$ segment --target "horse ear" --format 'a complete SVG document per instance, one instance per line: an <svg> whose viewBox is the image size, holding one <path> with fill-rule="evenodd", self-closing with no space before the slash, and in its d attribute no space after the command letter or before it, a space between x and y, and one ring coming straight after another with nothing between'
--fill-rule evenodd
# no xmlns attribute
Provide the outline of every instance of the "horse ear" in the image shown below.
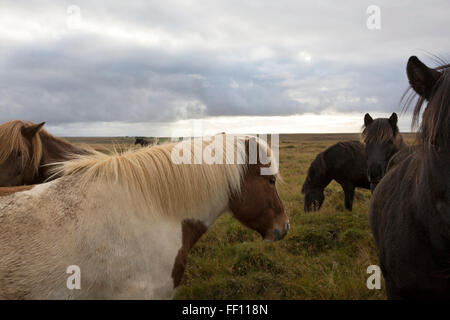
<svg viewBox="0 0 450 320"><path fill-rule="evenodd" d="M364 117L364 124L366 127L370 125L373 122L373 118L368 114L370 113L366 113Z"/></svg>
<svg viewBox="0 0 450 320"><path fill-rule="evenodd" d="M40 130L43 126L44 126L45 122L42 122L42 123L30 125L31 126L22 127L21 132L23 136L29 140L31 140Z"/></svg>
<svg viewBox="0 0 450 320"><path fill-rule="evenodd" d="M428 67L423 63L415 56L411 56L408 61L406 70L410 85L418 94L428 100L430 98L432 90L436 82L440 76L440 73L437 71Z"/></svg>
<svg viewBox="0 0 450 320"><path fill-rule="evenodd" d="M395 112L393 113L392 114L389 119L389 121L393 128L394 126L394 129L397 125L398 121L398 117L396 113Z"/></svg>

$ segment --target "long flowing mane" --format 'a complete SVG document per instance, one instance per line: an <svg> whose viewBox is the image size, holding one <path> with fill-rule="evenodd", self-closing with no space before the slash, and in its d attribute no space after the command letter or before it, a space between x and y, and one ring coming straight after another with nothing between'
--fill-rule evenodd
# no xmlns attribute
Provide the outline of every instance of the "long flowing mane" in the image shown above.
<svg viewBox="0 0 450 320"><path fill-rule="evenodd" d="M38 170L42 154L42 144L40 136L36 135L33 137L31 142L32 146L32 152L30 155L30 151L26 141L22 134L22 128L32 125L32 123L27 121L13 120L14 121L9 121L0 125L0 164L7 160L12 155L21 153L22 168L29 164L31 164L35 174ZM44 129L40 130L48 134Z"/></svg>
<svg viewBox="0 0 450 320"><path fill-rule="evenodd" d="M203 154L210 143L201 139L194 139L184 140L178 143L170 143L134 150L130 150L120 154L116 152L111 155L97 153L90 155L80 155L75 159L59 164L59 173L66 177L76 175L76 180L86 185L94 181L99 181L103 184L119 184L126 197L137 205L141 204L144 209L175 215L185 212L194 213L202 208L213 199L227 199L234 194L239 193L242 181L248 166L248 161L243 164L236 164L236 159L230 159L227 150L235 150L235 154L242 159L246 159L246 143L237 143L237 139L229 139L224 135L223 143L220 147L223 151L224 164L212 164L204 163ZM175 147L189 151L190 164L177 164L172 161L172 152ZM269 147L258 139L258 145L265 150L273 162Z"/></svg>

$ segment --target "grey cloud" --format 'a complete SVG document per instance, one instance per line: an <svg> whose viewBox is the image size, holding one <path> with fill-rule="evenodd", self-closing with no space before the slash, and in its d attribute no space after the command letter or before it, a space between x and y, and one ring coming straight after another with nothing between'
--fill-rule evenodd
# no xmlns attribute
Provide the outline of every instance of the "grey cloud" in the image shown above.
<svg viewBox="0 0 450 320"><path fill-rule="evenodd" d="M122 30L140 30L145 39L117 39L112 36L86 32L70 32L60 37L26 41L11 40L0 33L0 79L0 121L14 119L45 120L53 124L96 121L155 122L170 122L180 119L242 115L288 115L331 110L338 112L399 111L398 103L407 83L404 72L404 65L409 55L418 53L417 49L422 47L438 54L448 54L450 48L444 26L450 6L446 1L434 1L434 5L405 3L394 5L380 0L382 11L382 30L370 31L365 28L366 8L370 3L356 1L345 5L330 1L318 7L315 1L307 2L290 1L284 2L239 1L205 2L195 4L191 2L115 1L102 2L78 1L85 21ZM64 28L65 10L69 2L31 1L26 5L8 1L3 7L15 14L27 16L43 23L49 18L52 28ZM151 44L138 42L156 35L161 38ZM301 51L311 56L311 61L302 61Z"/></svg>

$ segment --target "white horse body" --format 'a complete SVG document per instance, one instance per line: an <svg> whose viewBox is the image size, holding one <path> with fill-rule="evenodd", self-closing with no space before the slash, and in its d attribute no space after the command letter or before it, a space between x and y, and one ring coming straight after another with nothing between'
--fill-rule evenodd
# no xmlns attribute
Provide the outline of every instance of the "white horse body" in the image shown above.
<svg viewBox="0 0 450 320"><path fill-rule="evenodd" d="M182 245L182 218L165 217L161 215L135 211L137 207L127 201L116 201L123 198L122 191L119 186L111 185L105 191L105 185L94 184L83 191L71 177L65 177L55 181L40 185L31 190L0 198L0 243L13 245L16 249L0 247L0 298L51 299L105 299L109 298L128 299L161 299L172 298L174 291L174 284L171 274L176 256ZM227 207L227 199L217 199L206 206L198 216L191 218L202 221L208 227ZM67 267L71 265L79 266L81 273L81 289L69 289L66 283L71 274L66 273Z"/></svg>
<svg viewBox="0 0 450 320"><path fill-rule="evenodd" d="M258 166L254 165L250 174L249 164L208 164L176 165L171 159L174 143L113 155L95 154L83 156L61 164L61 178L45 184L35 186L29 190L0 197L0 298L13 299L160 299L171 298L183 275L189 249L216 219L231 206L238 220L258 232L268 241L281 239L289 229L289 224L272 179L260 175ZM230 150L236 147L239 154L245 159L246 146L227 139L225 145L219 147ZM67 273L70 266L79 266L80 289L70 286L77 274ZM195 147L205 151L208 144L204 143ZM200 155L193 149L192 154L195 160ZM267 145L259 144L269 151Z"/></svg>

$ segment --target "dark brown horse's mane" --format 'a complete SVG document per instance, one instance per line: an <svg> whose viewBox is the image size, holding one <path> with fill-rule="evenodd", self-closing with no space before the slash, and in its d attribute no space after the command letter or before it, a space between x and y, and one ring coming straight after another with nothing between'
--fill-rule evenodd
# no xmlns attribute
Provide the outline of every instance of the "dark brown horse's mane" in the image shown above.
<svg viewBox="0 0 450 320"><path fill-rule="evenodd" d="M399 132L398 127L394 129L386 119L378 118L373 121L369 126L365 126L361 134L363 144L364 143L368 143L375 142L382 143L394 138L397 133Z"/></svg>
<svg viewBox="0 0 450 320"><path fill-rule="evenodd" d="M405 183L405 188L396 194L389 194L384 201L392 201L391 198L409 199L417 199L415 204L423 209L435 203L437 199L445 199L447 192L448 183L445 179L449 176L444 170L448 170L450 129L450 64L444 64L433 69L441 72L441 74L431 90L430 100L426 103L427 99L419 95L410 87L401 98L403 99L409 91L413 92L406 101L405 108L409 107L413 100L417 97L413 114L412 127L420 127L416 136L416 142L412 149L411 154L405 157L407 165L403 167L399 175ZM433 216L433 219L438 219L442 228L434 231L436 236L440 236L450 242L450 237L448 233L448 216ZM431 212L423 211L429 214L418 215L418 219L426 222ZM446 270L442 270L443 277L450 278L450 264ZM419 126L420 115L424 105L426 105L422 115L422 120Z"/></svg>
<svg viewBox="0 0 450 320"><path fill-rule="evenodd" d="M403 148L404 144L401 134L399 134L399 130L398 126L393 127L390 123L388 119L380 118L376 118L371 124L367 126L363 126L363 130L361 134L361 141L363 144L374 143L386 143L391 139L395 145L397 150Z"/></svg>
<svg viewBox="0 0 450 320"><path fill-rule="evenodd" d="M433 90L432 99L428 101L427 106L423 112L422 121L419 127L419 121L422 108L426 101L426 99L414 92L410 86L402 96L402 101L405 100L404 111L411 105L413 100L417 97L413 113L412 128L419 128L418 143L424 143L430 145L434 145L444 149L449 147L450 133L450 64L445 64L435 68L435 70L440 71L441 75L434 86Z"/></svg>
<svg viewBox="0 0 450 320"><path fill-rule="evenodd" d="M327 167L323 151L316 156L316 157L311 164L308 170L306 178L301 190L301 193L304 194L308 192L315 187L314 182L313 180L317 178L319 176L325 175L327 171Z"/></svg>

